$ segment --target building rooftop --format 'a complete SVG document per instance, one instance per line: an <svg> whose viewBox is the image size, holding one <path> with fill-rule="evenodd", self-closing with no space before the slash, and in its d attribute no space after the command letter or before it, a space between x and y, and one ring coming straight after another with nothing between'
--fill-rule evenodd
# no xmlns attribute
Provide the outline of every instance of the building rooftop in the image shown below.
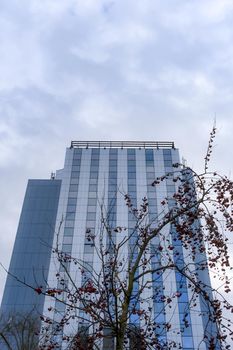
<svg viewBox="0 0 233 350"><path fill-rule="evenodd" d="M120 149L126 148L130 148L149 149L153 148L158 149L175 149L175 147L174 142L162 141L71 141L71 145L70 148L122 148Z"/></svg>

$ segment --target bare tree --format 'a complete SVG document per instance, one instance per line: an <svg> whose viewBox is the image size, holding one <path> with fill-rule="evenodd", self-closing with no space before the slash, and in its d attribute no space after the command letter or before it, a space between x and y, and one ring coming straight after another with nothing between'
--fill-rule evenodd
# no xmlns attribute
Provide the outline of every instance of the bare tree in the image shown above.
<svg viewBox="0 0 233 350"><path fill-rule="evenodd" d="M5 318L1 317L0 324L0 341L1 349L14 350L27 350L38 349L39 338L40 330L40 317L35 317L32 313L26 314L15 314L11 313Z"/></svg>
<svg viewBox="0 0 233 350"><path fill-rule="evenodd" d="M228 272L230 268L226 232L233 232L233 184L230 179L208 169L215 132L213 127L210 138L203 171L200 175L192 169L178 164L173 164L175 170L155 179L151 185L158 189L166 182L175 190L161 201L161 210L155 217L151 217L147 197L143 198L141 207L135 208L129 194L123 194L128 213L134 222L134 228L111 226L110 214L102 203L101 208L100 229L96 232L86 229L86 239L99 262L94 268L88 262L61 251L58 245L52 250L60 265L56 275L57 283L44 289L39 286L34 291L53 298L56 302L42 318L45 332L52 327L53 337L48 338L48 346L60 347L59 342L66 342L69 349L140 349L176 349L186 347L181 343L191 338L186 334L191 334L191 312L201 316L205 331L198 347L205 343L208 350L219 349L230 349L228 341L232 335L232 322L224 314L224 309L233 313L233 306L225 297L230 291L230 282ZM208 270L221 281L223 292L210 286ZM173 276L174 284L170 290L166 289L161 281ZM178 307L180 318L180 327L173 318ZM176 334L180 341L175 341L172 337L166 337L166 334ZM60 305L64 306L60 309L56 308Z"/></svg>

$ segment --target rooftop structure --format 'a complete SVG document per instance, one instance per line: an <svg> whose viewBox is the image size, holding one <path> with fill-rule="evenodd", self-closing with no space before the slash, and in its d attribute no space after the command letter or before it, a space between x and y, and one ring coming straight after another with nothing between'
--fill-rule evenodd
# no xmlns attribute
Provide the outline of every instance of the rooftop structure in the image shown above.
<svg viewBox="0 0 233 350"><path fill-rule="evenodd" d="M127 148L148 149L174 149L175 147L174 142L162 141L71 141L71 145L70 148L119 148L123 149Z"/></svg>

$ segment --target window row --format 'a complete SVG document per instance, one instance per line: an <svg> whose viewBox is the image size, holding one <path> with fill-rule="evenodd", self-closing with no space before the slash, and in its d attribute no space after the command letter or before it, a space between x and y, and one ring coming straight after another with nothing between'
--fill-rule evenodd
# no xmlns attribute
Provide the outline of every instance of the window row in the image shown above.
<svg viewBox="0 0 233 350"><path fill-rule="evenodd" d="M99 166L99 159L91 159L91 169L92 167L93 166Z"/></svg>
<svg viewBox="0 0 233 350"><path fill-rule="evenodd" d="M71 174L71 178L78 178L80 174L80 172L76 171L72 171Z"/></svg>
<svg viewBox="0 0 233 350"><path fill-rule="evenodd" d="M80 166L81 162L81 159L73 159L72 166L72 167L75 166Z"/></svg>
<svg viewBox="0 0 233 350"><path fill-rule="evenodd" d="M136 181L136 172L131 172L133 173L128 172L128 179L135 179Z"/></svg>
<svg viewBox="0 0 233 350"><path fill-rule="evenodd" d="M166 155L171 155L171 150L169 149L163 149L163 153L164 157Z"/></svg>
<svg viewBox="0 0 233 350"><path fill-rule="evenodd" d="M116 166L117 166L118 162L117 159L109 159L109 167Z"/></svg>
<svg viewBox="0 0 233 350"><path fill-rule="evenodd" d="M91 172L90 175L90 179L98 179L98 172Z"/></svg>
<svg viewBox="0 0 233 350"><path fill-rule="evenodd" d="M172 160L164 160L164 166L167 167L172 167Z"/></svg>
<svg viewBox="0 0 233 350"><path fill-rule="evenodd" d="M147 160L146 162L146 166L149 167L150 166L154 166L154 161L152 160Z"/></svg>
<svg viewBox="0 0 233 350"><path fill-rule="evenodd" d="M154 155L153 150L146 150L145 155L146 162L149 161L154 161Z"/></svg>
<svg viewBox="0 0 233 350"><path fill-rule="evenodd" d="M62 252L67 253L71 253L72 249L72 244L63 244L62 247Z"/></svg>
<svg viewBox="0 0 233 350"><path fill-rule="evenodd" d="M66 220L68 221L76 219L75 218L75 212L73 213L66 213Z"/></svg>
<svg viewBox="0 0 233 350"><path fill-rule="evenodd" d="M88 212L87 215L86 219L89 221L95 221L96 217L96 213L94 212Z"/></svg>
<svg viewBox="0 0 233 350"><path fill-rule="evenodd" d="M127 163L128 167L133 166L136 168L136 160L128 160Z"/></svg>
<svg viewBox="0 0 233 350"><path fill-rule="evenodd" d="M64 236L73 236L74 230L73 226L72 228L68 227L65 227L64 230Z"/></svg>
<svg viewBox="0 0 233 350"><path fill-rule="evenodd" d="M74 154L73 158L73 162L81 162L81 158L82 158L81 154L75 154L77 155Z"/></svg>
<svg viewBox="0 0 233 350"><path fill-rule="evenodd" d="M72 167L72 171L75 171L80 172L80 165L73 165Z"/></svg>
<svg viewBox="0 0 233 350"><path fill-rule="evenodd" d="M97 172L98 174L99 170L99 167L97 166L91 166L89 174L90 173L95 172L93 173Z"/></svg>
<svg viewBox="0 0 233 350"><path fill-rule="evenodd" d="M109 154L109 161L117 161L118 157L118 154Z"/></svg>
<svg viewBox="0 0 233 350"><path fill-rule="evenodd" d="M84 247L84 253L86 254L90 254L94 253L94 246L93 244L89 244L91 243L87 240L88 243L86 244L85 242Z"/></svg>
<svg viewBox="0 0 233 350"><path fill-rule="evenodd" d="M68 198L68 205L76 205L77 201L77 198Z"/></svg>
<svg viewBox="0 0 233 350"><path fill-rule="evenodd" d="M99 154L92 154L91 157L91 161L95 160L99 160L100 156Z"/></svg>
<svg viewBox="0 0 233 350"><path fill-rule="evenodd" d="M69 235L67 235L63 237L63 244L72 244L73 240L73 236L71 235L67 236Z"/></svg>
<svg viewBox="0 0 233 350"><path fill-rule="evenodd" d="M67 213L72 213L76 212L76 205L67 205Z"/></svg>
<svg viewBox="0 0 233 350"><path fill-rule="evenodd" d="M78 184L71 184L69 190L69 191L73 192L74 191L78 191Z"/></svg>
<svg viewBox="0 0 233 350"><path fill-rule="evenodd" d="M90 184L89 186L89 190L90 192L93 191L97 191L98 186L95 184Z"/></svg>

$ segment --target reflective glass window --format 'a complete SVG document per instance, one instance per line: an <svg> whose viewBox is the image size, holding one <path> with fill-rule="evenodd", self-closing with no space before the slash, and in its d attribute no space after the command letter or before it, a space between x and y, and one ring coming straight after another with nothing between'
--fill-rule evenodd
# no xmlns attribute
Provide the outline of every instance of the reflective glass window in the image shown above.
<svg viewBox="0 0 233 350"><path fill-rule="evenodd" d="M133 173L128 173L128 178L131 179L136 179L136 172L131 172Z"/></svg>
<svg viewBox="0 0 233 350"><path fill-rule="evenodd" d="M93 206L91 205L96 205L96 198L88 198L88 205Z"/></svg>
<svg viewBox="0 0 233 350"><path fill-rule="evenodd" d="M79 179L77 178L73 178L70 180L70 184L76 184L77 185L79 183Z"/></svg>
<svg viewBox="0 0 233 350"><path fill-rule="evenodd" d="M92 154L91 159L92 160L98 160L99 158L99 154Z"/></svg>
<svg viewBox="0 0 233 350"><path fill-rule="evenodd" d="M73 238L72 236L64 236L63 240L63 244L72 244Z"/></svg>
<svg viewBox="0 0 233 350"><path fill-rule="evenodd" d="M118 153L118 149L110 149L109 154L109 159L117 159Z"/></svg>
<svg viewBox="0 0 233 350"><path fill-rule="evenodd" d="M163 149L163 154L164 156L167 155L171 156L171 150L169 149Z"/></svg>
<svg viewBox="0 0 233 350"><path fill-rule="evenodd" d="M64 236L72 236L74 231L74 229L72 228L65 227L64 230Z"/></svg>
<svg viewBox="0 0 233 350"><path fill-rule="evenodd" d="M156 191L155 190L151 192L150 191L147 193L148 199L148 201L152 200L156 202L157 198L156 200Z"/></svg>
<svg viewBox="0 0 233 350"><path fill-rule="evenodd" d="M175 190L175 186L173 185L167 185L167 191L174 192Z"/></svg>
<svg viewBox="0 0 233 350"><path fill-rule="evenodd" d="M194 347L192 337L183 337L182 340L183 344L183 348L189 349L193 349L193 345Z"/></svg>
<svg viewBox="0 0 233 350"><path fill-rule="evenodd" d="M129 168L131 166L136 167L136 161L134 160L128 160L128 161L127 163Z"/></svg>
<svg viewBox="0 0 233 350"><path fill-rule="evenodd" d="M62 247L62 251L65 253L71 253L72 248L72 244L63 244Z"/></svg>
<svg viewBox="0 0 233 350"><path fill-rule="evenodd" d="M129 149L131 148L127 149L127 151L128 157L130 155L134 155L135 157L135 149Z"/></svg>
<svg viewBox="0 0 233 350"><path fill-rule="evenodd" d="M96 155L99 155L100 151L100 149L98 148L93 148L92 151L92 157Z"/></svg>
<svg viewBox="0 0 233 350"><path fill-rule="evenodd" d="M66 220L74 220L75 218L75 212L70 212L66 213Z"/></svg>
<svg viewBox="0 0 233 350"><path fill-rule="evenodd" d="M134 185L128 185L128 192L136 192L136 186Z"/></svg>
<svg viewBox="0 0 233 350"><path fill-rule="evenodd" d="M97 189L97 185L93 184L91 185L90 183L89 187L89 191L96 191Z"/></svg>
<svg viewBox="0 0 233 350"><path fill-rule="evenodd" d="M73 165L72 167L72 171L76 171L79 172L80 170L80 166L76 165Z"/></svg>
<svg viewBox="0 0 233 350"><path fill-rule="evenodd" d="M127 157L128 161L134 160L135 162L135 156L133 153L131 156L129 153Z"/></svg>
<svg viewBox="0 0 233 350"><path fill-rule="evenodd" d="M74 158L76 158L81 157L82 153L82 149L74 149Z"/></svg>
<svg viewBox="0 0 233 350"><path fill-rule="evenodd" d="M146 163L147 166L153 166L154 165L154 161L150 160L147 160Z"/></svg>
<svg viewBox="0 0 233 350"><path fill-rule="evenodd" d="M171 167L172 165L172 160L164 160L164 166L167 167Z"/></svg>
<svg viewBox="0 0 233 350"><path fill-rule="evenodd" d="M80 165L80 159L73 159L73 164L72 162L73 166L77 166Z"/></svg>
<svg viewBox="0 0 233 350"><path fill-rule="evenodd" d="M96 206L94 205L88 205L87 210L88 212L92 212L95 213L96 211Z"/></svg>
<svg viewBox="0 0 233 350"><path fill-rule="evenodd" d="M188 296L187 292L182 292L184 293L181 293L180 297L178 299L180 303L184 302L182 303L188 303Z"/></svg>
<svg viewBox="0 0 233 350"><path fill-rule="evenodd" d="M109 184L117 186L117 178L114 179L112 178L113 179L109 178Z"/></svg>
<svg viewBox="0 0 233 350"><path fill-rule="evenodd" d="M76 210L76 205L68 205L67 208L67 212L72 213L70 212L75 212Z"/></svg>
<svg viewBox="0 0 233 350"><path fill-rule="evenodd" d="M98 179L94 178L96 179L89 179L89 183L92 184L97 184L98 183Z"/></svg>
<svg viewBox="0 0 233 350"><path fill-rule="evenodd" d="M179 302L179 313L181 314L185 314L188 310L189 305L186 303L181 302L180 298L179 300L178 298Z"/></svg>
<svg viewBox="0 0 233 350"><path fill-rule="evenodd" d="M135 173L136 175L136 169L134 168L128 168L128 174L131 173Z"/></svg>
<svg viewBox="0 0 233 350"><path fill-rule="evenodd" d="M148 172L147 175L147 179L149 179L154 180L155 178L155 173L153 172ZM151 182L153 182L152 180Z"/></svg>
<svg viewBox="0 0 233 350"><path fill-rule="evenodd" d="M95 220L96 216L96 213L94 212L90 212L92 213L87 213L87 220Z"/></svg>
<svg viewBox="0 0 233 350"><path fill-rule="evenodd" d="M98 172L91 172L90 175L90 179L97 179L98 177Z"/></svg>
<svg viewBox="0 0 233 350"><path fill-rule="evenodd" d="M111 172L110 170L109 174L109 178L113 179L111 178L117 178L117 173L115 172Z"/></svg>
<svg viewBox="0 0 233 350"><path fill-rule="evenodd" d="M91 164L90 172L98 172L99 168L98 166L92 165Z"/></svg>
<svg viewBox="0 0 233 350"><path fill-rule="evenodd" d="M188 336L192 336L192 332L191 323L190 317L189 319L188 323L189 321L189 325L187 328L187 323L183 328L183 334L185 337Z"/></svg>
<svg viewBox="0 0 233 350"><path fill-rule="evenodd" d="M85 244L84 247L84 253L85 253L89 254L94 252L94 245L92 244Z"/></svg>
<svg viewBox="0 0 233 350"><path fill-rule="evenodd" d="M117 191L117 187L116 184L109 184L108 187L108 191L110 192L114 192L112 191L116 192Z"/></svg>
<svg viewBox="0 0 233 350"><path fill-rule="evenodd" d="M154 160L154 156L153 151L152 149L148 149L145 151L145 155L146 161L153 161Z"/></svg>
<svg viewBox="0 0 233 350"><path fill-rule="evenodd" d="M150 207L149 205L149 213L152 214L156 214L157 212L157 206L155 206L151 205Z"/></svg>
<svg viewBox="0 0 233 350"><path fill-rule="evenodd" d="M155 322L159 323L163 323L165 319L165 316L164 315L160 313L160 314L155 313Z"/></svg>
<svg viewBox="0 0 233 350"><path fill-rule="evenodd" d="M99 160L95 159L94 158L91 162L91 166L98 166L99 164Z"/></svg>
<svg viewBox="0 0 233 350"><path fill-rule="evenodd" d="M75 198L68 198L68 205L76 205L77 199Z"/></svg>
<svg viewBox="0 0 233 350"><path fill-rule="evenodd" d="M86 223L86 227L89 229L94 229L95 227L95 220L87 220Z"/></svg>
<svg viewBox="0 0 233 350"><path fill-rule="evenodd" d="M70 221L66 220L65 224L65 228L73 228L74 226L74 221Z"/></svg>
<svg viewBox="0 0 233 350"><path fill-rule="evenodd" d="M116 168L117 166L117 159L110 159L109 162L109 166L110 168L115 166Z"/></svg>
<svg viewBox="0 0 233 350"><path fill-rule="evenodd" d="M79 176L79 172L77 171L72 171L71 174L71 178L78 178Z"/></svg>
<svg viewBox="0 0 233 350"><path fill-rule="evenodd" d="M110 212L107 216L107 219L111 222L116 220L116 214L111 212L111 214Z"/></svg>
<svg viewBox="0 0 233 350"><path fill-rule="evenodd" d="M96 198L97 197L97 193L92 191L89 191L88 197L91 198Z"/></svg>
<svg viewBox="0 0 233 350"><path fill-rule="evenodd" d="M64 304L60 302L56 302L56 308L55 306L56 311L60 313L60 312L64 312L66 307L65 304Z"/></svg>

